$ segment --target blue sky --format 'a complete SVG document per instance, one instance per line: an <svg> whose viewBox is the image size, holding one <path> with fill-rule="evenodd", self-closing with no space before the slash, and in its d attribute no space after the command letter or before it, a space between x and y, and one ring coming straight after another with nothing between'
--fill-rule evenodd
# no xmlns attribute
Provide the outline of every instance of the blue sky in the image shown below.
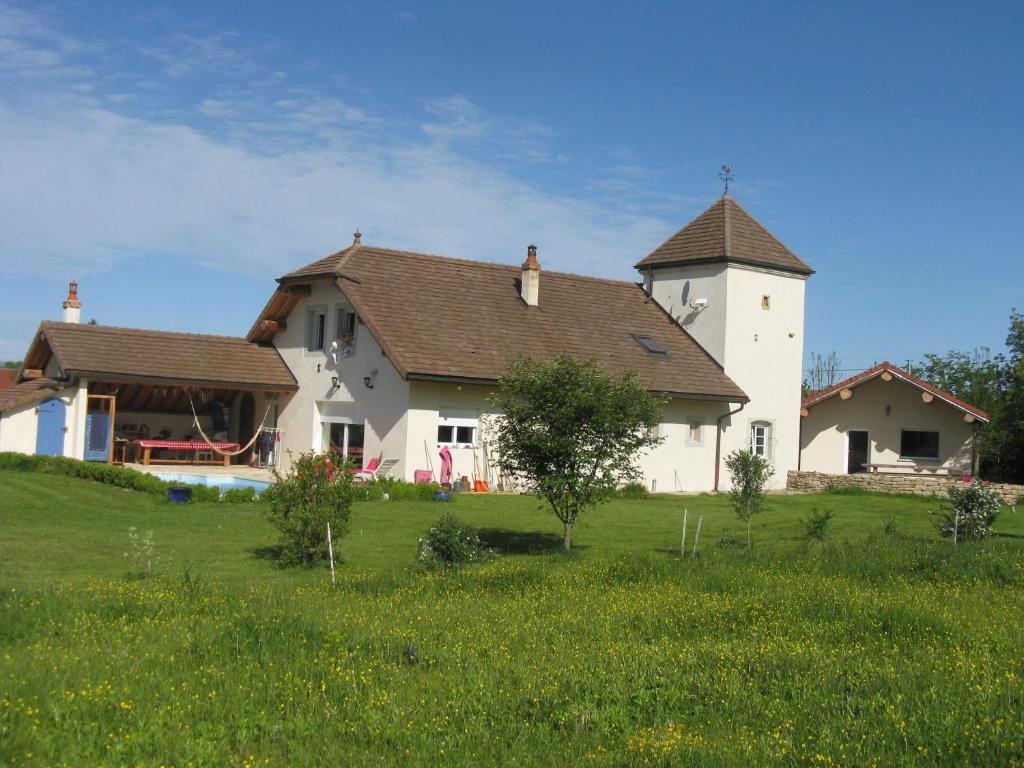
<svg viewBox="0 0 1024 768"><path fill-rule="evenodd" d="M721 192L716 170L725 161L735 166L734 197L817 271L808 284L805 354L837 350L847 368L986 344L1001 349L1011 307L1024 308L1023 194L1024 158L1024 3L967 3L341 3L281 4L12 3L0 2L0 358L20 358L40 318L57 318L68 279L79 279L85 316L107 324L233 334L246 332L282 273L347 245L356 226L370 243L517 264L535 241L544 267L632 280L632 265L710 204Z"/></svg>

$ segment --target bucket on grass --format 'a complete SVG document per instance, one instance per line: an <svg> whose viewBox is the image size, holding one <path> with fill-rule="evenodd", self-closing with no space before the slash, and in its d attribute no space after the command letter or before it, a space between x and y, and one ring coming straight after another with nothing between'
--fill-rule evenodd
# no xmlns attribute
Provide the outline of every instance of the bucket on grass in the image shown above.
<svg viewBox="0 0 1024 768"><path fill-rule="evenodd" d="M185 486L172 486L168 488L168 500L175 503L186 503L192 500L192 488Z"/></svg>
<svg viewBox="0 0 1024 768"><path fill-rule="evenodd" d="M434 494L434 500L437 501L446 502L450 500L450 492L445 490L437 490Z"/></svg>

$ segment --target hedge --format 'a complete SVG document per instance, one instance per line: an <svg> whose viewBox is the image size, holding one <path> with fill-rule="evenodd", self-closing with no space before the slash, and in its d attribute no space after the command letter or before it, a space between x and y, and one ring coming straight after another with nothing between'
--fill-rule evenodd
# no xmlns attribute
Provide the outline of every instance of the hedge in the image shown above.
<svg viewBox="0 0 1024 768"><path fill-rule="evenodd" d="M256 499L254 493L233 493L229 491L222 496L218 488L195 484L189 485L166 482L152 475L135 471L128 468L95 462L89 462L63 457L40 455L31 455L9 452L0 452L0 469L69 476L156 495L166 498L169 487L191 487L193 501L209 501L250 502Z"/></svg>
<svg viewBox="0 0 1024 768"><path fill-rule="evenodd" d="M268 502L273 495L273 486L264 491L261 497L257 497L253 488L241 488L227 489L222 495L218 488L201 485L190 485L166 482L152 475L138 472L129 468L94 462L89 462L63 457L5 452L0 452L0 469L13 470L74 477L161 496L166 498L169 486L192 488L192 501L223 501L237 503L258 501L262 498ZM440 485L421 483L415 484L393 479L382 478L374 483L355 486L355 501L380 501L386 493L391 501L431 501Z"/></svg>

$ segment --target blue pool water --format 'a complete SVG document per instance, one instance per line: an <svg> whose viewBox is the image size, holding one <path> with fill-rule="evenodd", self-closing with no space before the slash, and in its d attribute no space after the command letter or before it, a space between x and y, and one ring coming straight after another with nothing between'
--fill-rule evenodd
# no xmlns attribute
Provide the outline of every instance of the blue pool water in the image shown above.
<svg viewBox="0 0 1024 768"><path fill-rule="evenodd" d="M201 475L165 472L152 473L156 477L166 482L194 485L202 485L219 488L222 493L229 489L252 487L258 496L272 484L267 482L239 477L223 475Z"/></svg>

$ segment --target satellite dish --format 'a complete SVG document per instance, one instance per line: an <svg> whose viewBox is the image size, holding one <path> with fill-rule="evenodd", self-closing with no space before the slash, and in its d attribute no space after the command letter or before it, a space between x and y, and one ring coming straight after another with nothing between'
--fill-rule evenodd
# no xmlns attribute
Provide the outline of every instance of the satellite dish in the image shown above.
<svg viewBox="0 0 1024 768"><path fill-rule="evenodd" d="M682 288L682 294L681 298L684 306L689 303L690 285L690 281L686 280Z"/></svg>

